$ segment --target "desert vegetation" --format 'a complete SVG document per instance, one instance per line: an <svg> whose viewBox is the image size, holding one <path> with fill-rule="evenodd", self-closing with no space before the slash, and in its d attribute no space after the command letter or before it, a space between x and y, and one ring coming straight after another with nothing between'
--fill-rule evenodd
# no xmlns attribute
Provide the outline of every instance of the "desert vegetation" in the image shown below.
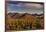
<svg viewBox="0 0 46 32"><path fill-rule="evenodd" d="M40 29L44 29L44 16L43 15L39 16L33 16L30 14L26 14L28 13L24 14L20 16L16 16L16 14L11 16L7 15L6 20L6 30L29 30ZM18 14L17 13L17 15L18 15Z"/></svg>

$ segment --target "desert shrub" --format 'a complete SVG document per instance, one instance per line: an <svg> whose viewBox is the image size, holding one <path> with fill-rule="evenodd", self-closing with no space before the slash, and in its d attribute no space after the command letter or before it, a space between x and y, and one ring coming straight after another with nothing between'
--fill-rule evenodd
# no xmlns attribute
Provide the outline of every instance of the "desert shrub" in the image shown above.
<svg viewBox="0 0 46 32"><path fill-rule="evenodd" d="M24 30L35 29L41 29L42 28L43 30L44 26L44 22L43 17L39 17L39 15L37 18L35 15L33 19L16 19L8 18L6 21L6 29L11 30L23 30L26 29Z"/></svg>

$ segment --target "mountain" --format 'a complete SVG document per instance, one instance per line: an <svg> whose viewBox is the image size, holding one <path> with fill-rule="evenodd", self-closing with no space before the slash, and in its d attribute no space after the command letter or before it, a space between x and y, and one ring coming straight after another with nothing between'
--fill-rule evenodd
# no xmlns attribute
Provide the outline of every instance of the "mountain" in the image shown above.
<svg viewBox="0 0 46 32"><path fill-rule="evenodd" d="M11 17L12 18L20 18L27 19L31 19L35 16L41 16L45 14L35 14L23 13L8 13L7 15Z"/></svg>
<svg viewBox="0 0 46 32"><path fill-rule="evenodd" d="M44 12L43 14L32 14L32 16L44 16Z"/></svg>

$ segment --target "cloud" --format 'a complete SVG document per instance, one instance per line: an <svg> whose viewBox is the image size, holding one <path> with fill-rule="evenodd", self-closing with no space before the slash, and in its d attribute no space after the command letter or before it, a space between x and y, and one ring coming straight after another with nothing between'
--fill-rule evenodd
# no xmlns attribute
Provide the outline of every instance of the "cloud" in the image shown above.
<svg viewBox="0 0 46 32"><path fill-rule="evenodd" d="M7 8L9 9L7 9L9 13L10 12L14 12L23 13L24 12L31 13L35 14L33 13L39 13L37 14L43 13L43 10L41 10L43 7L43 5L34 3L19 3L15 4L9 4ZM30 8L30 9L29 10L29 8ZM31 8L32 8L32 9L31 10ZM36 9L37 9L37 10L36 11ZM39 11L39 9L40 9L40 10Z"/></svg>
<svg viewBox="0 0 46 32"><path fill-rule="evenodd" d="M25 3L25 6L29 8L33 8L42 9L43 7L44 6L40 4L30 3Z"/></svg>

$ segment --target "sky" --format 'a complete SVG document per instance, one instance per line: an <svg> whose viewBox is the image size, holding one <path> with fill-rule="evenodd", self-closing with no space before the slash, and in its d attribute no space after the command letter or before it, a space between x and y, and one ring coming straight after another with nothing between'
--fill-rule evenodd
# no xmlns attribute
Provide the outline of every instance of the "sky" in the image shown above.
<svg viewBox="0 0 46 32"><path fill-rule="evenodd" d="M29 2L31 3L28 3L24 2L26 3L22 2L8 2L7 5L7 12L10 13L8 12L17 13L28 13L35 14L35 13L39 14L43 13L44 9L43 8L43 4L37 3L33 3Z"/></svg>

